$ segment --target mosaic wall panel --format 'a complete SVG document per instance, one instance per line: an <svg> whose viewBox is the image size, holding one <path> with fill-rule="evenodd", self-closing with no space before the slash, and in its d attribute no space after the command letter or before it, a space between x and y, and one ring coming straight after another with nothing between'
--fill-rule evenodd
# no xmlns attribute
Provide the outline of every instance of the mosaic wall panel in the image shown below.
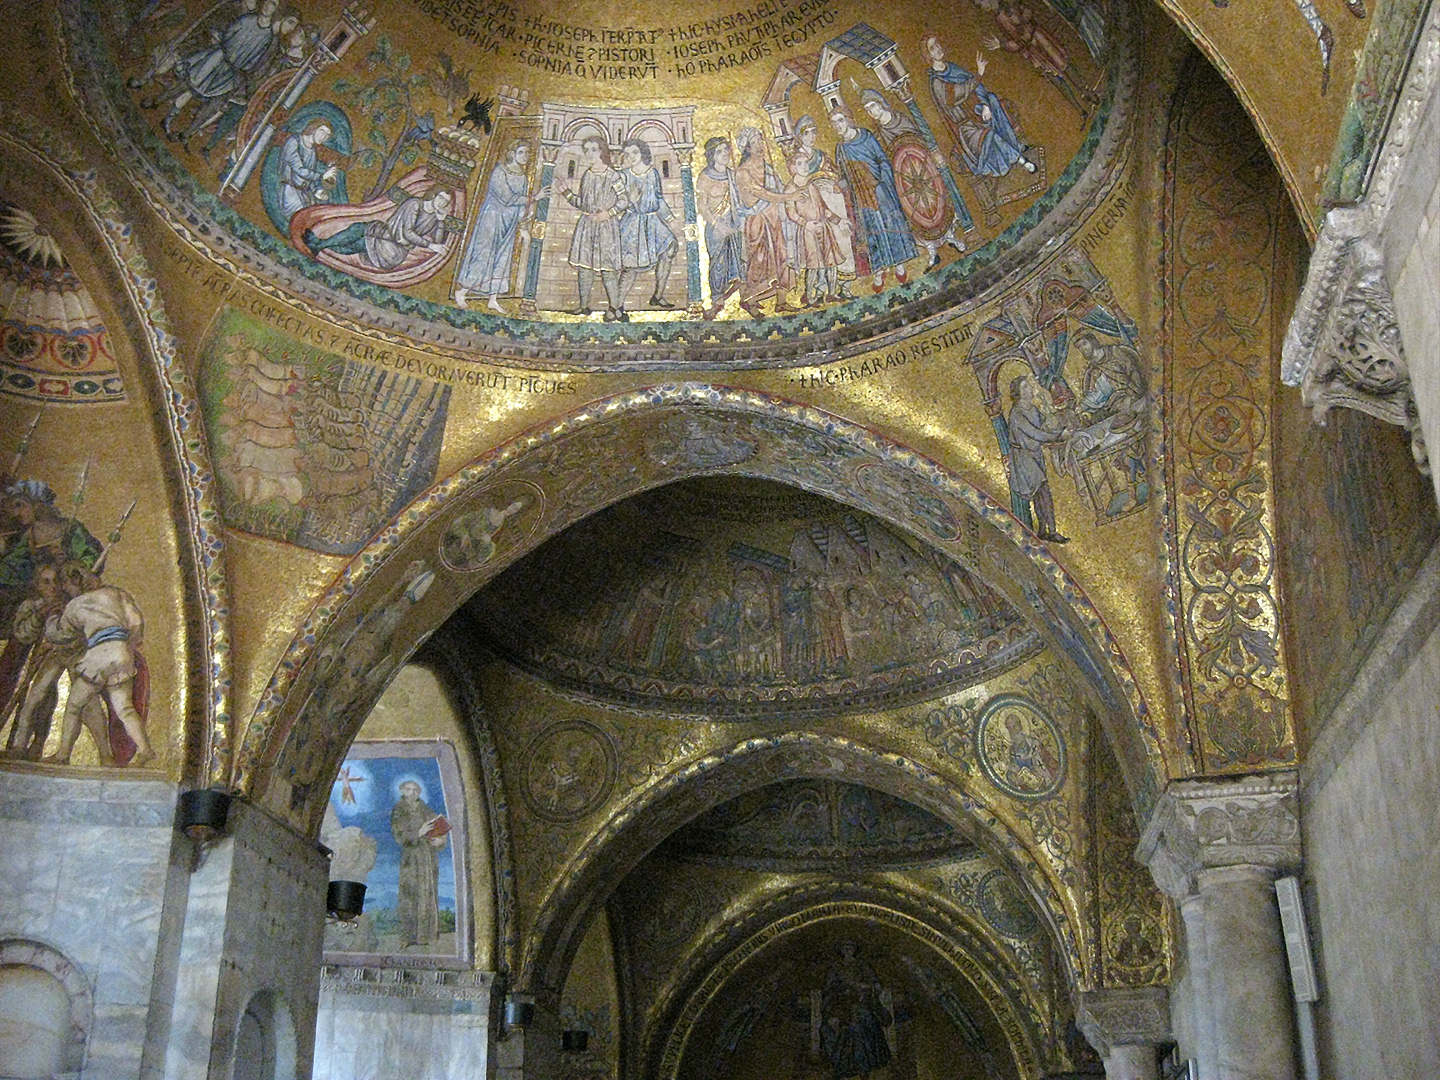
<svg viewBox="0 0 1440 1080"><path fill-rule="evenodd" d="M974 293L1044 247L1106 179L1127 125L1135 70L1131 7L1072 0L1032 6L976 4L961 21L918 0L880 9L852 0L783 0L721 16L697 0L642 17L619 3L523 9L507 4L451 9L392 4L334 10L259 0L235 10L182 1L126 10L75 0L65 6L68 66L99 129L175 225L216 256L240 261L283 290L419 339L442 333L494 352L558 345L658 345L673 356L768 351L769 326L845 342L897 328Z"/></svg>
<svg viewBox="0 0 1440 1080"><path fill-rule="evenodd" d="M229 527L335 554L353 554L434 478L452 388L362 362L302 342L238 311L222 308L201 348L199 387L206 426L218 470L221 510Z"/></svg>
<svg viewBox="0 0 1440 1080"><path fill-rule="evenodd" d="M1297 710L1312 736L1352 683L1352 678L1440 532L1432 485L1413 465L1405 432L1350 410L1331 410L1325 427L1318 426L1298 403L1277 413L1278 440L1282 450L1282 530L1288 622L1294 643Z"/></svg>
<svg viewBox="0 0 1440 1080"><path fill-rule="evenodd" d="M327 964L383 966L465 966L471 962L471 886L466 857L469 845L466 799L455 747L440 740L358 740L352 744L335 780L320 833L321 843L332 850L331 878L365 883L365 910L356 920L326 925L325 960Z"/></svg>

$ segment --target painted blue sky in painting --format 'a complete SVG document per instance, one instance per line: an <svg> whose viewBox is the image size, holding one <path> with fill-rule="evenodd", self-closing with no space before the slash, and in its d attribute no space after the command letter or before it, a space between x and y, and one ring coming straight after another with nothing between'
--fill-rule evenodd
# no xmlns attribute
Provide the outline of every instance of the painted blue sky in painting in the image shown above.
<svg viewBox="0 0 1440 1080"><path fill-rule="evenodd" d="M421 784L421 798L435 813L451 816L445 800L438 763L434 758L352 758L345 761L332 788L331 803L342 824L359 827L377 842L377 861L367 880L366 910L394 909L397 903L400 849L390 832L390 813L399 796L399 785L408 779ZM439 853L439 897L442 910L455 911L455 870L451 847L448 843Z"/></svg>

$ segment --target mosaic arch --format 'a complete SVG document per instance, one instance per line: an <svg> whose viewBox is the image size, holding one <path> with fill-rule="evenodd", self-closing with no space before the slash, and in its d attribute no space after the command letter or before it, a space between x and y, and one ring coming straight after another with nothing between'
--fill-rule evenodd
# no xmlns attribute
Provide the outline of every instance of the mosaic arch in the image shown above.
<svg viewBox="0 0 1440 1080"><path fill-rule="evenodd" d="M1133 5L1085 0L970 0L955 11L917 0L878 6L854 0L771 0L719 13L705 0L679 0L657 18L614 0L583 4L442 3L239 0L219 6L188 0L128 10L90 0L65 0L66 63L92 121L160 211L198 250L314 307L406 338L522 359L592 349L640 360L794 359L797 348L767 340L807 334L806 353L825 352L917 323L985 290L1062 235L1108 183L1128 131L1137 78Z"/></svg>
<svg viewBox="0 0 1440 1080"><path fill-rule="evenodd" d="M931 925L931 920L887 905L856 900L834 900L815 904L780 917L736 945L717 963L712 965L677 1013L651 1074L667 1080L685 1075L680 1068L690 1060L688 1044L702 1025L708 1007L721 996L727 982L745 972L750 962L781 952L795 937L845 935L848 930L854 938L851 956L840 962L863 961L858 942L885 942L892 936L917 945L921 954L944 965L946 977L961 979L988 1007L1021 1076L1038 1075L1042 1067L1043 1034L1033 1026L1025 1009L985 966L956 944L953 926L942 920L942 926Z"/></svg>
<svg viewBox="0 0 1440 1080"><path fill-rule="evenodd" d="M302 624L256 707L235 769L235 786L305 828L317 828L329 782L362 717L406 656L480 586L546 539L609 504L675 480L710 474L740 474L789 484L862 510L960 561L1043 625L1091 693L1133 795L1146 807L1166 774L1161 735L1117 644L1081 590L1009 511L934 463L827 413L744 391L681 383L618 395L507 443L421 495L352 560ZM489 554L470 571L454 571L443 558L452 524L462 516L486 522L475 549ZM857 471L883 471L889 482L860 485ZM519 497L528 483L544 491L544 501ZM595 461L614 463L613 473L594 469Z"/></svg>
<svg viewBox="0 0 1440 1080"><path fill-rule="evenodd" d="M110 494L104 456L97 447L84 466L66 469L70 517L95 544L87 544L103 583L133 589L142 615L149 614L151 644L165 641L172 607L183 622L174 632L197 637L192 646L208 659L189 671L147 673L146 697L158 685L162 690L140 720L156 747L165 738L176 751L173 762L162 752L156 759L169 772L199 781L228 783L231 760L229 704L230 672L227 589L205 440L196 421L195 400L150 269L119 206L92 167L66 137L7 107L0 111L0 192L13 210L34 199L35 205L76 207L79 213L63 218L11 215L7 237L13 250L32 253L31 272L18 265L5 294L9 305L27 295L27 330L45 339L40 359L51 358L61 367L83 363L97 378L72 371L58 381L47 375L28 387L10 381L13 396L34 406L13 430L18 443L6 448L17 467L34 448L37 469L42 428L77 424L77 407L97 418L90 428L105 430L138 394L136 384L120 383L114 357L125 351L133 355L142 384L159 404L144 424L154 426L161 467L176 490L131 492L102 525L93 518ZM168 559L160 573L108 582L104 575L107 546L175 527L181 569L177 585ZM122 736L118 716L107 729L89 732L101 763L122 766L136 761L134 740ZM57 486L49 476L19 476L42 484L31 493ZM46 320L58 299L67 314ZM142 504L158 496L162 505L148 509ZM184 718L184 731L164 730ZM97 411L85 407L103 400L107 406ZM97 382L94 394L78 383Z"/></svg>
<svg viewBox="0 0 1440 1080"><path fill-rule="evenodd" d="M682 1044L694 1037L694 1028L678 1033L677 1024L698 1005L702 1013L709 1008L723 985L734 977L736 955L741 953L740 966L751 956L746 944L760 940L762 953L775 938L775 927L796 924L808 911L882 910L900 914L943 935L952 952L966 957L965 980L981 994L988 990L1000 998L998 1011L1012 1014L1033 1046L1053 1046L1068 1005L1050 1000L1055 987L1036 980L1002 942L966 913L933 902L933 898L903 886L871 882L817 882L750 897L746 907L727 918L703 925L696 943L677 964L671 978L656 992L655 1004L645 1011L644 1028L635 1044L641 1059L651 1062L651 1076L661 1072L660 1063L672 1049L677 1035ZM728 967L730 977L714 978L715 970ZM868 931L854 935L857 941L869 940ZM708 990L713 996L702 1001L697 995ZM986 1011L996 1007L987 999Z"/></svg>
<svg viewBox="0 0 1440 1080"><path fill-rule="evenodd" d="M454 695L457 710L468 730L479 771L481 790L469 795L483 800L488 831L494 893L494 934L496 963L510 968L517 961L519 946L515 890L515 848L512 838L510 810L505 798L500 762L490 721L484 709L464 628L453 623L441 628L427 642L417 662L433 666L443 674L441 679Z"/></svg>
<svg viewBox="0 0 1440 1080"><path fill-rule="evenodd" d="M1046 641L1020 611L966 568L863 513L798 490L745 477L712 477L657 489L603 509L555 538L482 589L468 604L484 647L557 689L640 710L726 720L833 715L927 699L994 677L1037 654ZM892 474L868 467L859 471L861 490L895 484ZM518 490L512 503L503 494L491 507L514 506L528 495Z"/></svg>
<svg viewBox="0 0 1440 1080"><path fill-rule="evenodd" d="M572 859L537 910L516 974L516 986L538 994L560 988L585 930L619 882L650 852L681 826L730 799L783 778L843 778L900 798L942 820L1013 868L1041 911L1073 985L1088 984L1093 975L1087 922L1065 902L1065 892L1048 869L1048 860L1028 847L985 804L915 761L841 737L801 731L749 739L682 765L637 798L615 810Z"/></svg>

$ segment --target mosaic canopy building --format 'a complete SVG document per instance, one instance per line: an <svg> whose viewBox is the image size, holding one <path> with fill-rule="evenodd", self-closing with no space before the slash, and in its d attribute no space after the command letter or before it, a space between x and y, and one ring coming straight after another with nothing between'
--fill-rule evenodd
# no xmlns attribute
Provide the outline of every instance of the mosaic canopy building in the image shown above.
<svg viewBox="0 0 1440 1080"><path fill-rule="evenodd" d="M1423 1076L1437 1056L1433 790L1440 781L1440 517L1426 446L1440 444L1440 15L1422 0L1046 0L764 0L750 5L296 0L40 0L13 7L0 100L0 1075L17 1077L593 1080L1028 1080Z"/></svg>

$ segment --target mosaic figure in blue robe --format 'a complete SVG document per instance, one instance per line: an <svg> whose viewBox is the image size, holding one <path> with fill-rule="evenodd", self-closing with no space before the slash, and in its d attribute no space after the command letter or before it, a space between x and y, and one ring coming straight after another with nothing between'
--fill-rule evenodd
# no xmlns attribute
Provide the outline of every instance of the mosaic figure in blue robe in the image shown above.
<svg viewBox="0 0 1440 1080"><path fill-rule="evenodd" d="M518 231L534 200L529 193L530 182L527 168L530 152L528 144L517 141L507 148L503 159L492 171L485 198L477 213L473 232L457 273L455 296L457 306L466 307L469 294L488 296L487 306L496 313L505 314L498 302L498 296L512 292L512 268Z"/></svg>
<svg viewBox="0 0 1440 1080"><path fill-rule="evenodd" d="M1027 147L1016 131L1013 122L1000 98L981 82L986 64L983 56L978 56L975 74L954 63L945 60L944 51L937 38L932 35L924 39L925 50L930 59L930 85L933 98L950 131L959 157L967 169L977 177L1002 177L1018 164L1032 174L1038 169L1026 154Z"/></svg>
<svg viewBox="0 0 1440 1080"><path fill-rule="evenodd" d="M622 310L635 281L642 272L653 268L655 272L655 287L649 302L650 307L673 308L674 304L664 299L665 287L677 253L678 241L668 223L676 218L675 212L664 199L660 174L652 165L652 154L648 144L637 138L622 143L622 174L625 184L626 205L620 220L621 250L621 270L620 289Z"/></svg>
<svg viewBox="0 0 1440 1080"><path fill-rule="evenodd" d="M877 291L883 283L884 271L893 267L897 281L906 282L905 263L918 255L914 237L899 197L893 166L878 138L869 130L855 126L848 113L837 111L830 117L840 139L835 152L835 160L844 172L868 250L873 286Z"/></svg>

